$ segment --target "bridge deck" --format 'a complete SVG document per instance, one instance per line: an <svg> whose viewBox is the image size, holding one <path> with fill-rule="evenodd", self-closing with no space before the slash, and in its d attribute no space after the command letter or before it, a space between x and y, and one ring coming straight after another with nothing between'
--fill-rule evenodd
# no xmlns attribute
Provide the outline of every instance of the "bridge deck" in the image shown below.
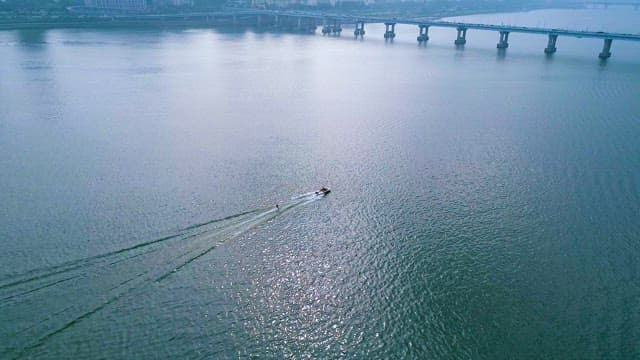
<svg viewBox="0 0 640 360"><path fill-rule="evenodd" d="M604 32L600 32L576 30L520 26L483 24L459 22L452 22L437 20L430 20L402 18L368 17L301 11L275 10L241 9L207 13L198 13L167 15L152 15L122 16L122 18L157 19L190 18L228 16L256 16L260 15L273 16L298 17L317 19L325 19L336 20L343 23L354 23L358 22L371 23L389 23L413 25L424 25L436 27L459 28L521 33L544 34L552 34L571 37L582 38L590 38L635 41L640 41L640 34L635 34ZM114 16L114 18L120 18L120 16Z"/></svg>
<svg viewBox="0 0 640 360"><path fill-rule="evenodd" d="M310 12L293 11L250 10L245 13L250 13L267 15L296 16L321 19L327 18L340 20L346 22L354 22L361 21L365 23L383 23L387 22L399 24L418 25L425 25L437 27L461 28L472 29L525 33L544 34L555 34L563 36L582 38L589 38L640 41L640 34L632 34L588 31L531 27L503 25L478 24L474 23L452 22L433 20L420 20L397 18L367 17L362 17L343 15L333 15Z"/></svg>

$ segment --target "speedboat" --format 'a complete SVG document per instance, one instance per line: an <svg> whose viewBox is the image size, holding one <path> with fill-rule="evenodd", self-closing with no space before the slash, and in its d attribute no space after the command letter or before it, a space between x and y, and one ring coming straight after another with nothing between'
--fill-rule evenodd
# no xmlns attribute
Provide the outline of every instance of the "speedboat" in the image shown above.
<svg viewBox="0 0 640 360"><path fill-rule="evenodd" d="M322 195L322 196L326 195L332 191L330 189L326 187L322 187L322 188L316 191L315 192L316 195Z"/></svg>

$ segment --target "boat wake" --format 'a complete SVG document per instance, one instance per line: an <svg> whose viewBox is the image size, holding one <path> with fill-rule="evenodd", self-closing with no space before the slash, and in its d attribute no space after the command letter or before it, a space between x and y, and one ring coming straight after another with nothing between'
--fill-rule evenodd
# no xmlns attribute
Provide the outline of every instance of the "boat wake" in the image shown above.
<svg viewBox="0 0 640 360"><path fill-rule="evenodd" d="M295 196L289 201L276 208L261 208L187 227L171 235L108 253L85 258L0 279L0 338L4 339L0 345L0 358L17 358L26 357L53 337L87 318L123 297L149 284L161 282L211 251L221 244L234 238L257 226L298 207L321 198L323 194L312 192Z"/></svg>

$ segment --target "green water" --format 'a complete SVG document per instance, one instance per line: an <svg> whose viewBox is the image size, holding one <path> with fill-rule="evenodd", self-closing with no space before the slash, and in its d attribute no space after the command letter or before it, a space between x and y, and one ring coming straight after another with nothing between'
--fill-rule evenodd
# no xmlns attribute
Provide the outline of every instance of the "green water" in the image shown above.
<svg viewBox="0 0 640 360"><path fill-rule="evenodd" d="M497 33L469 31L465 50L453 48L454 30L430 29L428 46L416 45L417 28L398 26L396 41L384 43L382 26L368 25L364 41L352 39L348 28L340 38L216 30L68 30L0 31L0 358L349 358L626 359L640 357L639 219L640 211L640 44L614 41L611 60L599 63L600 40L558 38L558 52L550 59L543 55L545 36L512 34L506 54L496 53ZM614 7L580 11L550 10L519 14L469 16L468 21L636 32L640 12ZM307 193L325 185L333 189L326 198Z"/></svg>

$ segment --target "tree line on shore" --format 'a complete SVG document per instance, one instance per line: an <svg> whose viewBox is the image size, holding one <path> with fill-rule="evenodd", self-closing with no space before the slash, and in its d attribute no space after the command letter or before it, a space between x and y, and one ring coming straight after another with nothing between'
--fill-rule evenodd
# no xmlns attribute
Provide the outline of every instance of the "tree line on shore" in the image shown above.
<svg viewBox="0 0 640 360"><path fill-rule="evenodd" d="M0 11L24 11L28 12L35 11L65 11L67 7L77 4L75 0L0 0Z"/></svg>
<svg viewBox="0 0 640 360"><path fill-rule="evenodd" d="M343 1L337 0L335 6L330 7L336 10L371 11L395 11L411 13L440 14L464 12L511 11L522 9L530 9L548 7L564 7L571 3L565 0L555 0L551 2L547 0L512 0L508 1L496 0L427 0L417 1L379 0L370 5L351 1ZM0 12L4 13L23 14L28 15L36 13L43 14L69 14L68 9L73 6L83 5L84 0L0 0ZM158 13L168 12L218 10L228 4L230 0L193 0L192 5L179 8L171 6L171 2L166 0L147 0L151 11ZM313 7L318 10L328 10L328 1L326 6ZM302 9L309 7L299 4L290 7ZM243 0L234 0L235 4Z"/></svg>
<svg viewBox="0 0 640 360"><path fill-rule="evenodd" d="M14 12L19 13L42 12L60 12L62 13L67 12L69 7L83 5L85 1L79 0L0 0L0 12ZM188 8L202 10L213 9L213 10L221 8L226 2L226 0L194 0L193 5ZM150 9L159 10L175 10L170 1L160 0L147 0Z"/></svg>

